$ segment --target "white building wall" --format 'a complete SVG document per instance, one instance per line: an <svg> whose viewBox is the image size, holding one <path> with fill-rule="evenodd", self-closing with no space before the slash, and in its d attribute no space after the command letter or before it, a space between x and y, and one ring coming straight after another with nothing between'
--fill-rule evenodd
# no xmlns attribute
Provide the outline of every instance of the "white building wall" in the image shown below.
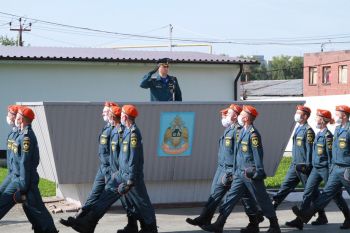
<svg viewBox="0 0 350 233"><path fill-rule="evenodd" d="M139 101L141 102L150 100L149 90L143 89L139 87L143 75L154 68L154 65L137 63L124 63L58 62L34 61L0 61L0 116L3 116L3 123L0 124L0 149L5 149L5 140L9 129L5 122L5 117L8 105L17 102L66 101L103 101L107 100L122 101ZM229 101L233 99L233 81L239 70L239 65L213 65L191 64L172 64L170 70L170 75L177 76L182 91L183 101Z"/></svg>

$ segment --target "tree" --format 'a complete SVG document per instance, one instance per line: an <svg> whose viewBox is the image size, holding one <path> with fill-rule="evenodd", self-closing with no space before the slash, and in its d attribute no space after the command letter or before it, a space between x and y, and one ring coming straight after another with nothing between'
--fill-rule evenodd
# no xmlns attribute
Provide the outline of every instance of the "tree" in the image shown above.
<svg viewBox="0 0 350 233"><path fill-rule="evenodd" d="M303 57L294 57L282 55L281 56L277 56L273 57L269 64L268 70L271 74L271 79L275 80L288 79L302 79L303 77Z"/></svg>
<svg viewBox="0 0 350 233"><path fill-rule="evenodd" d="M15 46L17 45L17 41L16 40L12 38L8 38L7 36L0 36L0 44L4 46Z"/></svg>
<svg viewBox="0 0 350 233"><path fill-rule="evenodd" d="M260 64L246 65L245 64L244 69L241 77L241 81L246 82L246 81L255 80L264 80L269 79L267 75L267 68L264 62ZM249 57L240 55L240 58L252 60L258 60L258 58L254 56Z"/></svg>

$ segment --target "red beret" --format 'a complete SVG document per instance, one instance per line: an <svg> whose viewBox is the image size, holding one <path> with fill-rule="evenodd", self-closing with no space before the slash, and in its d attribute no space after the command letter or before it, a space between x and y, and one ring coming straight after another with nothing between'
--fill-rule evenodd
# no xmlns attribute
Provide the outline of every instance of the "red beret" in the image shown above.
<svg viewBox="0 0 350 233"><path fill-rule="evenodd" d="M231 109L237 113L238 115L242 110L242 109L239 105L233 104L231 104L228 108L221 110L222 115L223 114L226 114L229 109Z"/></svg>
<svg viewBox="0 0 350 233"><path fill-rule="evenodd" d="M317 109L317 116L323 117L325 118L332 119L332 115L330 111L327 110Z"/></svg>
<svg viewBox="0 0 350 233"><path fill-rule="evenodd" d="M33 121L35 117L35 115L31 108L25 106L21 106L18 111L18 113L27 118L31 121Z"/></svg>
<svg viewBox="0 0 350 233"><path fill-rule="evenodd" d="M302 105L298 105L296 108L296 109L304 112L308 114L309 116L311 113L311 109L307 107Z"/></svg>
<svg viewBox="0 0 350 233"><path fill-rule="evenodd" d="M350 107L349 107L345 105L338 105L340 106L336 106L336 111L340 111L350 114Z"/></svg>
<svg viewBox="0 0 350 233"><path fill-rule="evenodd" d="M118 106L112 106L111 108L111 112L116 116L120 116L121 115L121 111L122 111L120 107Z"/></svg>
<svg viewBox="0 0 350 233"><path fill-rule="evenodd" d="M19 107L18 105L9 105L8 108L8 112L10 112L12 114L17 114Z"/></svg>
<svg viewBox="0 0 350 233"><path fill-rule="evenodd" d="M126 114L134 118L136 118L138 116L138 112L135 106L133 105L125 105L122 107L122 111Z"/></svg>
<svg viewBox="0 0 350 233"><path fill-rule="evenodd" d="M106 101L104 106L108 107L117 106L118 106L116 103L108 101Z"/></svg>
<svg viewBox="0 0 350 233"><path fill-rule="evenodd" d="M243 111L244 111L255 117L257 117L259 113L257 111L255 107L248 105L243 105Z"/></svg>

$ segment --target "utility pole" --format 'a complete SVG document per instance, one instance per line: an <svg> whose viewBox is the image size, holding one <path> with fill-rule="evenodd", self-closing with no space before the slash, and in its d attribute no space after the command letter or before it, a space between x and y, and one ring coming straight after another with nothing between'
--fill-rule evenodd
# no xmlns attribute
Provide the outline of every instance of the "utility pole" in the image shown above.
<svg viewBox="0 0 350 233"><path fill-rule="evenodd" d="M19 28L12 28L11 25L12 27L12 22L9 23L10 27L10 31L18 31L19 34L18 39L18 44L19 46L23 46L23 38L22 33L26 31L31 31L32 22L31 24L30 22L27 26L24 19L23 24L22 22L22 18L19 18Z"/></svg>
<svg viewBox="0 0 350 233"><path fill-rule="evenodd" d="M172 34L173 28L172 24L169 24L169 48L171 52L172 50L172 46L173 48L172 41Z"/></svg>

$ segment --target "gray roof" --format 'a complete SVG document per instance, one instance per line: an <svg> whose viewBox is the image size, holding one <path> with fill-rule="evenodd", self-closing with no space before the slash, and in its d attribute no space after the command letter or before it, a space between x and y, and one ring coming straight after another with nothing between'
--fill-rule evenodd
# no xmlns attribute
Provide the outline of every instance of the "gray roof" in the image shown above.
<svg viewBox="0 0 350 233"><path fill-rule="evenodd" d="M247 83L243 83L243 90L247 90L247 96L302 96L303 94L303 79L292 79L290 80L261 80L251 81Z"/></svg>
<svg viewBox="0 0 350 233"><path fill-rule="evenodd" d="M172 63L191 63L214 64L257 64L257 60L252 60L212 54L197 52L187 52L153 51L129 51L110 48L74 48L52 47L24 47L4 46L0 46L0 60L47 60L70 61L86 61L109 62L132 62L153 63L161 58L168 58L172 59Z"/></svg>

